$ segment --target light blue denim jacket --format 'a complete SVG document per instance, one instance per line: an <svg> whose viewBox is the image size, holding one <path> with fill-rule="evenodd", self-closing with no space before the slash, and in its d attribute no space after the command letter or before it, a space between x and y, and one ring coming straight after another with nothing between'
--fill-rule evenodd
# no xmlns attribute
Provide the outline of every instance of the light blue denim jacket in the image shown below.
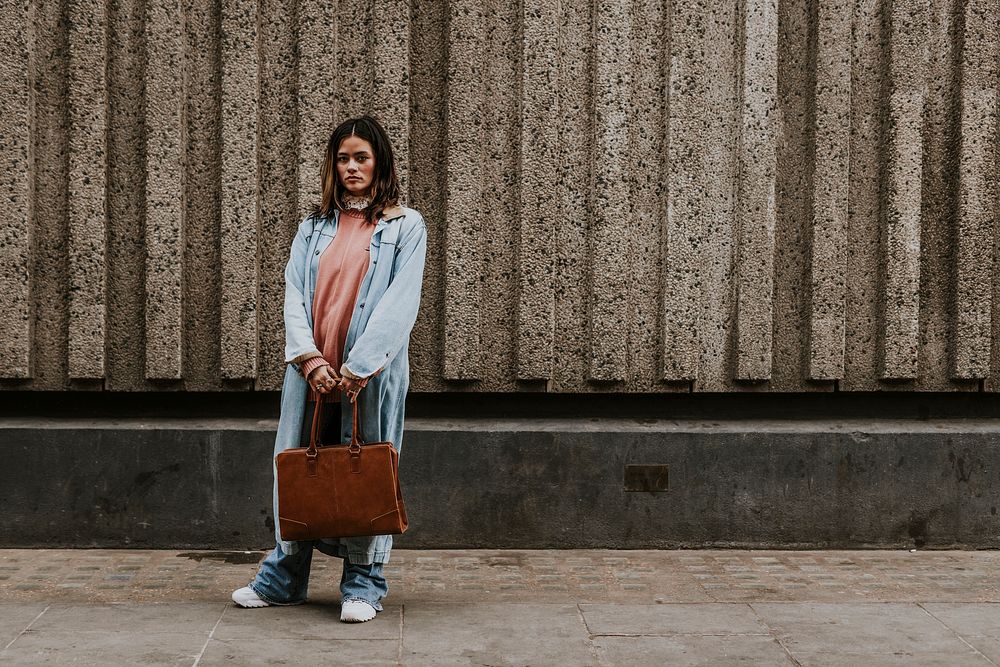
<svg viewBox="0 0 1000 667"><path fill-rule="evenodd" d="M398 451L402 443L405 398L409 382L408 341L418 312L426 252L426 227L421 215L412 208L396 206L388 209L378 221L372 236L368 269L361 283L350 322L345 345L347 370L357 376L370 379L358 397L361 414L361 440L367 442L391 441ZM273 454L299 445L308 391L307 381L302 375L300 363L319 354L313 335L312 305L320 256L337 233L339 214L331 218L309 216L299 225L285 270L286 289L284 307L286 369L282 387L280 415ZM341 557L348 556L352 563L388 562L392 541L391 534L372 537L334 538L321 541L333 546ZM298 542L281 540L276 475L273 490L273 507L276 538L285 553L294 554L300 548ZM342 410L341 442L348 442L351 436L352 415L350 410Z"/></svg>

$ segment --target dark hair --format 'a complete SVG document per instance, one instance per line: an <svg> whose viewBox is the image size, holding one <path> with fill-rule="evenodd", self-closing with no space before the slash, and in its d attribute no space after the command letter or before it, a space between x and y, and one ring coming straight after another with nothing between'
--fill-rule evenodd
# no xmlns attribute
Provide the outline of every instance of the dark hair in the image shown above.
<svg viewBox="0 0 1000 667"><path fill-rule="evenodd" d="M386 208L398 204L400 189L393 152L388 135L377 119L370 115L344 120L332 133L328 141L320 175L321 181L321 203L314 207L313 214L325 217L332 217L337 209L343 209L342 196L346 190L338 177L336 166L337 155L340 145L344 139L353 135L367 141L372 147L374 153L375 165L372 182L370 187L371 203L363 212L366 219L371 223Z"/></svg>

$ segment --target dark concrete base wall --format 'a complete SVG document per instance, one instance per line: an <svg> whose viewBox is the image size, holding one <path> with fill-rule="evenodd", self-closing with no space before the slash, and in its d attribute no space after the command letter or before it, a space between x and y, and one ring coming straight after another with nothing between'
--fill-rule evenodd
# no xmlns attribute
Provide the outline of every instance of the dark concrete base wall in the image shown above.
<svg viewBox="0 0 1000 667"><path fill-rule="evenodd" d="M1000 419L950 420L757 420L705 421L525 419L489 420L410 419L401 453L401 474L412 528L395 543L408 548L741 547L1000 547ZM275 425L274 420L41 420L0 419L0 503L0 546L208 548L264 548L272 545L271 456ZM624 467L641 464L668 466L666 492L625 491Z"/></svg>

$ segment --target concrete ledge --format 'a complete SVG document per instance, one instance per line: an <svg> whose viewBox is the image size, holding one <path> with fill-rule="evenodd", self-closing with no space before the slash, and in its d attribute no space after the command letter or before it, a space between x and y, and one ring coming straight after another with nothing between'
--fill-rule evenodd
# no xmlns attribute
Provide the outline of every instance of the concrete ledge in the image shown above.
<svg viewBox="0 0 1000 667"><path fill-rule="evenodd" d="M400 466L412 528L395 543L408 548L650 548L677 547L822 548L888 547L993 548L1000 546L1000 480L1000 419L883 420L871 419L818 420L490 419L409 419ZM266 549L272 542L270 459L276 423L273 419L6 419L0 420L0 447L6 464L0 469L0 546ZM624 466L637 464L667 466L666 492L624 491Z"/></svg>

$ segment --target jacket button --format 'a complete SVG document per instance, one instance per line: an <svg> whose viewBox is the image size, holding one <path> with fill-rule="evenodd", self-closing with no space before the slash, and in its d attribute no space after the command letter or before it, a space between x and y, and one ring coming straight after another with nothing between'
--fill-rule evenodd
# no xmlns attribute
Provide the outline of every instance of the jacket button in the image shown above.
<svg viewBox="0 0 1000 667"><path fill-rule="evenodd" d="M319 255L321 251L317 250L315 251L315 255Z"/></svg>

